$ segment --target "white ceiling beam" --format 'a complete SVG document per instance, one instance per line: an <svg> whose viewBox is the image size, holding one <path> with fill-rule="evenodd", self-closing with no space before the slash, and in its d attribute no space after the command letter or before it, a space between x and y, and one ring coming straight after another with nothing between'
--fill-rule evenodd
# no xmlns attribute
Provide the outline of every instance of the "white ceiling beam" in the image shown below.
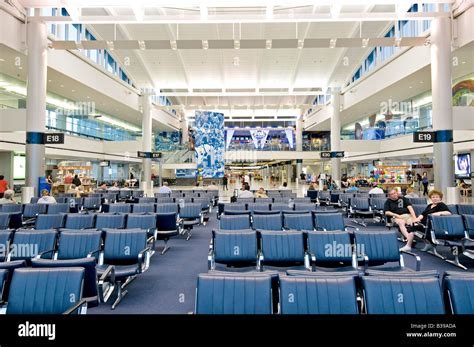
<svg viewBox="0 0 474 347"><path fill-rule="evenodd" d="M208 7L230 8L241 7L265 7L269 5L269 0L228 0L224 1L220 0L179 0L179 3L175 0L133 0L134 4L143 7L170 7L175 8L178 4L181 8L190 7L199 7L204 4ZM130 8L130 0L84 0L78 1L56 0L18 0L24 7L31 8L62 7L74 2L74 6L84 8L113 7ZM398 4L401 0L322 0L317 2L317 5L332 5L336 4L347 5L370 5L368 4L381 5ZM276 7L293 7L310 6L315 5L315 1L307 0L272 0L271 4ZM452 4L455 0L430 0L429 3L443 4L447 3Z"/></svg>
<svg viewBox="0 0 474 347"><path fill-rule="evenodd" d="M254 91L256 92L160 92L160 96L175 97L249 97L256 96L254 97L263 96L305 96L314 95L312 96L320 95L324 95L324 92L320 91L291 91L293 92L288 91L276 92Z"/></svg>
<svg viewBox="0 0 474 347"><path fill-rule="evenodd" d="M135 17L138 22L139 22L143 21L144 17L144 8L137 6L133 6L132 9Z"/></svg>
<svg viewBox="0 0 474 347"><path fill-rule="evenodd" d="M70 22L88 24L191 24L201 24L264 23L281 23L336 22L365 22L376 21L413 20L428 20L441 17L450 17L450 13L446 12L410 12L400 15L396 12L376 12L372 13L340 13L337 18L333 18L330 14L325 13L307 14L274 14L273 18L267 19L265 15L250 15L240 14L239 16L232 14L225 14L209 15L207 20L203 21L200 16L192 14L183 16L175 15L162 15L158 16L152 15L144 16L143 21L137 21L135 15L129 16L81 16L76 20L68 16L51 16L27 17L29 21L40 20L49 23L59 23Z"/></svg>
<svg viewBox="0 0 474 347"><path fill-rule="evenodd" d="M74 6L75 7L70 6L66 6L68 7L65 7L66 11L68 12L70 17L73 22L77 22L80 20L82 11L81 8Z"/></svg>

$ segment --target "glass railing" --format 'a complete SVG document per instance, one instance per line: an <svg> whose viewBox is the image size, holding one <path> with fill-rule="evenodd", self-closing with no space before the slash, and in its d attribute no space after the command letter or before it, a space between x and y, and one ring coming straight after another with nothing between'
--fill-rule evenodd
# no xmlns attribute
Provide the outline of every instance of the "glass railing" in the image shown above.
<svg viewBox="0 0 474 347"><path fill-rule="evenodd" d="M303 142L302 150L305 151L330 151L330 143L318 144L307 143Z"/></svg>

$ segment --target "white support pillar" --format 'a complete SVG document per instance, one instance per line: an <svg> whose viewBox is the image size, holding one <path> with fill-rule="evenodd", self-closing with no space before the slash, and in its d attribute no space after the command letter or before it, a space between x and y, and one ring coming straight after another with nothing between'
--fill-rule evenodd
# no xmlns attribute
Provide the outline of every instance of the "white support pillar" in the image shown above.
<svg viewBox="0 0 474 347"><path fill-rule="evenodd" d="M180 121L180 126L182 133L182 144L187 144L189 141L188 124L186 119L184 115L182 115L182 117Z"/></svg>
<svg viewBox="0 0 474 347"><path fill-rule="evenodd" d="M330 135L331 143L331 150L332 152L341 150L340 130L341 130L340 107L340 92L339 87L331 91L332 96L332 100L331 104L332 108L331 125L331 131ZM331 158L331 174L332 178L339 187L340 185L341 172L340 168L341 158Z"/></svg>
<svg viewBox="0 0 474 347"><path fill-rule="evenodd" d="M300 115L296 122L296 151L298 152L302 152L303 148L303 129L304 131L303 115ZM298 186L298 184L300 175L302 172L302 159L297 159L296 162L296 176L295 181Z"/></svg>
<svg viewBox="0 0 474 347"><path fill-rule="evenodd" d="M151 105L151 95L147 93L143 93L142 97L142 108L143 112L142 119L142 150L145 152L152 152L152 128ZM152 164L151 162L152 158L142 158L143 170L143 178L142 176L143 188L146 195L153 196L153 185L151 179L151 168Z"/></svg>
<svg viewBox="0 0 474 347"><path fill-rule="evenodd" d="M47 50L48 46L47 33L47 25L36 18L27 23L27 47L28 51L27 62L28 67L27 86L27 104L26 127L26 187L33 187L33 194L36 195L38 190L39 178L45 175L45 147L42 143L42 138L45 131L45 123L47 80ZM35 8L35 16L40 16L40 10Z"/></svg>
<svg viewBox="0 0 474 347"><path fill-rule="evenodd" d="M432 116L433 128L437 133L438 142L434 144L434 179L435 187L441 191L446 195L448 187L454 187L454 170L452 132L453 127L452 106L452 96L451 57L451 27L450 18L444 17L432 18L431 25L431 72L432 94ZM442 5L437 5L437 11L442 11Z"/></svg>

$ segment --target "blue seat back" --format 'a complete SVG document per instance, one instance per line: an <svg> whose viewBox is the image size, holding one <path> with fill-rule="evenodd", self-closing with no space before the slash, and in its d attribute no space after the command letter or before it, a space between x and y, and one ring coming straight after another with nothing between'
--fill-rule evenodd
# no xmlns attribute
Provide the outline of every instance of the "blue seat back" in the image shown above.
<svg viewBox="0 0 474 347"><path fill-rule="evenodd" d="M279 211L281 212L286 211L290 211L294 210L294 203L273 203L271 206L271 210L274 211Z"/></svg>
<svg viewBox="0 0 474 347"><path fill-rule="evenodd" d="M366 211L370 209L369 198L368 198L354 197L356 198L352 198L350 202L350 205L353 209L358 210Z"/></svg>
<svg viewBox="0 0 474 347"><path fill-rule="evenodd" d="M323 200L329 200L330 198L330 192L328 191L319 191L318 194L318 199Z"/></svg>
<svg viewBox="0 0 474 347"><path fill-rule="evenodd" d="M14 272L9 294L7 310L7 314L61 314L73 306L82 299L82 292L84 276L84 268L78 268L32 269L16 269Z"/></svg>
<svg viewBox="0 0 474 347"><path fill-rule="evenodd" d="M178 213L178 205L175 203L170 202L166 203L158 203L156 206L156 212L159 213Z"/></svg>
<svg viewBox="0 0 474 347"><path fill-rule="evenodd" d="M392 262L400 260L400 254L396 231L357 231L355 234L355 241L358 252L367 256L370 262Z"/></svg>
<svg viewBox="0 0 474 347"><path fill-rule="evenodd" d="M270 204L268 203L249 203L247 206L247 210L252 212L256 210L257 211L270 211Z"/></svg>
<svg viewBox="0 0 474 347"><path fill-rule="evenodd" d="M447 272L444 278L444 286L448 292L452 310L454 314L474 314L474 277L472 274L468 274L462 273L456 274L453 272Z"/></svg>
<svg viewBox="0 0 474 347"><path fill-rule="evenodd" d="M313 203L296 203L295 206L295 210L297 211L308 212L315 211L316 209L316 205Z"/></svg>
<svg viewBox="0 0 474 347"><path fill-rule="evenodd" d="M417 216L421 215L424 210L425 210L426 206L426 205L417 204L413 204L412 207L413 208L416 215Z"/></svg>
<svg viewBox="0 0 474 347"><path fill-rule="evenodd" d="M254 215L253 218L253 228L257 230L282 230L282 220L281 215Z"/></svg>
<svg viewBox="0 0 474 347"><path fill-rule="evenodd" d="M156 201L157 200L153 197L143 197L139 198L139 203L142 204L154 204Z"/></svg>
<svg viewBox="0 0 474 347"><path fill-rule="evenodd" d="M324 278L298 277L281 276L279 280L280 282L280 309L282 314L358 314L358 310L355 281L353 277L334 277L328 276Z"/></svg>
<svg viewBox="0 0 474 347"><path fill-rule="evenodd" d="M93 230L89 231L82 231L72 230L74 231L63 230L60 235L58 249L58 254L57 258L62 260L65 259L74 259L87 257L88 254L99 249L101 245L101 231L97 231ZM98 256L98 253L93 256Z"/></svg>
<svg viewBox="0 0 474 347"><path fill-rule="evenodd" d="M283 219L284 217L284 227L288 229L303 231L301 230L307 231L311 231L314 229L313 222L313 218L311 214L312 213L305 213L303 214L284 214Z"/></svg>
<svg viewBox="0 0 474 347"><path fill-rule="evenodd" d="M308 190L306 196L310 198L311 200L315 200L318 196L318 191L316 190Z"/></svg>
<svg viewBox="0 0 474 347"><path fill-rule="evenodd" d="M198 277L197 289L196 308L196 314L272 314L272 302L271 277L266 275L244 276L227 276L207 274L200 274Z"/></svg>
<svg viewBox="0 0 474 347"><path fill-rule="evenodd" d="M126 215L122 214L105 213L103 214L98 214L96 215L95 226L96 229L102 229L107 228L120 229L125 228L125 219Z"/></svg>
<svg viewBox="0 0 474 347"><path fill-rule="evenodd" d="M11 204L0 204L0 212L5 213L21 213L22 211L22 205L20 204L13 203Z"/></svg>
<svg viewBox="0 0 474 347"><path fill-rule="evenodd" d="M89 229L94 228L94 223L95 215L93 214L75 214L71 213L66 215L65 228L68 229Z"/></svg>
<svg viewBox="0 0 474 347"><path fill-rule="evenodd" d="M458 205L452 204L447 204L448 208L451 213L451 214L456 215L454 214L459 214L458 211Z"/></svg>
<svg viewBox="0 0 474 347"><path fill-rule="evenodd" d="M474 204L458 204L457 207L458 213L462 215L474 215Z"/></svg>
<svg viewBox="0 0 474 347"><path fill-rule="evenodd" d="M82 198L82 206L86 209L97 209L100 207L101 203L101 197L86 197Z"/></svg>
<svg viewBox="0 0 474 347"><path fill-rule="evenodd" d="M225 204L224 207L224 212L229 211L245 211L246 209L246 205L242 203L231 203L229 204Z"/></svg>
<svg viewBox="0 0 474 347"><path fill-rule="evenodd" d="M321 230L333 231L334 230L345 230L343 214L341 213L330 213L323 213L314 215L314 224L316 229Z"/></svg>
<svg viewBox="0 0 474 347"><path fill-rule="evenodd" d="M180 206L179 215L182 218L196 218L194 219L200 218L201 208L201 204L199 203L184 203L184 206Z"/></svg>
<svg viewBox="0 0 474 347"><path fill-rule="evenodd" d="M408 199L411 203L413 205L425 205L425 206L427 205L427 201L426 198L408 198Z"/></svg>
<svg viewBox="0 0 474 347"><path fill-rule="evenodd" d="M436 216L430 215L429 217L431 221L432 230L436 236L438 238L442 239L446 238L451 239L460 239L464 238L465 234L465 228L462 216L458 215ZM444 233L447 232L447 234Z"/></svg>
<svg viewBox="0 0 474 347"><path fill-rule="evenodd" d="M44 215L38 215L38 216L35 223L35 229L40 230L55 229L62 228L64 224L65 216L67 215L63 214L48 214Z"/></svg>
<svg viewBox="0 0 474 347"><path fill-rule="evenodd" d="M154 213L155 211L155 205L153 204L132 204L132 213Z"/></svg>
<svg viewBox="0 0 474 347"><path fill-rule="evenodd" d="M295 231L260 231L261 243L261 248L265 262L303 262L305 254L304 247L304 239L303 232Z"/></svg>
<svg viewBox="0 0 474 347"><path fill-rule="evenodd" d="M47 209L47 204L35 204L29 203L31 204L24 204L23 207L23 218L33 218L40 214L42 214L46 213Z"/></svg>
<svg viewBox="0 0 474 347"><path fill-rule="evenodd" d="M316 262L351 262L353 249L352 246L349 232L343 231L313 231L307 233L308 248L308 252L316 256Z"/></svg>
<svg viewBox="0 0 474 347"><path fill-rule="evenodd" d="M1 246L4 251L1 253L0 254L0 262L2 262L5 260L6 256L6 252L8 249L9 243L11 239L11 232L8 230L0 230L0 244Z"/></svg>
<svg viewBox="0 0 474 347"><path fill-rule="evenodd" d="M10 216L12 216L8 213L0 213L0 229L8 229L10 221Z"/></svg>
<svg viewBox="0 0 474 347"><path fill-rule="evenodd" d="M255 231L250 230L248 231L214 231L214 242L215 258L216 262L223 262L256 261L257 257L257 239Z"/></svg>
<svg viewBox="0 0 474 347"><path fill-rule="evenodd" d="M465 223L465 227L467 231L470 238L474 238L474 215L464 215L463 218Z"/></svg>
<svg viewBox="0 0 474 347"><path fill-rule="evenodd" d="M445 314L443 298L438 278L432 277L420 277L416 278L398 277L400 278L385 276L383 277L369 276L362 277L367 314Z"/></svg>
<svg viewBox="0 0 474 347"><path fill-rule="evenodd" d="M385 197L371 197L370 200L370 204L372 208L372 209L379 210L383 210L385 202L386 202L387 198Z"/></svg>
<svg viewBox="0 0 474 347"><path fill-rule="evenodd" d="M104 256L104 263L106 264L117 261L130 261L136 263L138 260L138 254L146 248L147 238L147 233L145 230L135 229L122 229L124 230L105 229Z"/></svg>
<svg viewBox="0 0 474 347"><path fill-rule="evenodd" d="M250 229L250 219L248 215L222 215L220 221L220 229L223 230L233 230Z"/></svg>
<svg viewBox="0 0 474 347"><path fill-rule="evenodd" d="M156 228L156 215L154 214L141 215L135 214L128 214L126 225L127 230L128 229L139 229L146 230Z"/></svg>
<svg viewBox="0 0 474 347"><path fill-rule="evenodd" d="M157 199L156 199L158 204L174 203L174 198L170 197L157 197Z"/></svg>
<svg viewBox="0 0 474 347"><path fill-rule="evenodd" d="M34 204L38 202L39 198L40 197L31 197L30 202L32 204Z"/></svg>
<svg viewBox="0 0 474 347"><path fill-rule="evenodd" d="M10 255L10 260L21 260L30 259L45 251L54 250L56 241L57 233L55 230L20 230L16 231L13 238L12 249ZM43 257L45 258L52 258L54 252L50 252Z"/></svg>
<svg viewBox="0 0 474 347"><path fill-rule="evenodd" d="M157 230L160 231L168 231L177 230L177 213L175 212L170 212L166 213L157 213L156 216L156 222Z"/></svg>
<svg viewBox="0 0 474 347"><path fill-rule="evenodd" d="M142 190L133 190L132 193L132 197L136 198L140 198L143 197L144 193L144 191Z"/></svg>
<svg viewBox="0 0 474 347"><path fill-rule="evenodd" d="M116 204L110 204L108 207L109 214L110 213L130 213L132 204L118 203L114 203Z"/></svg>
<svg viewBox="0 0 474 347"><path fill-rule="evenodd" d="M47 214L53 214L68 213L69 211L69 204L65 203L58 203L54 204L47 204Z"/></svg>

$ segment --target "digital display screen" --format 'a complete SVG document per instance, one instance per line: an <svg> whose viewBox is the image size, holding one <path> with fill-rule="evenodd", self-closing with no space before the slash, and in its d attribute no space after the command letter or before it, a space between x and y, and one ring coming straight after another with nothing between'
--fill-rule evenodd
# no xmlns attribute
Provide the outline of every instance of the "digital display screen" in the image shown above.
<svg viewBox="0 0 474 347"><path fill-rule="evenodd" d="M466 154L459 154L455 156L455 174L456 178L470 178L471 176L471 157L469 153L464 153Z"/></svg>
<svg viewBox="0 0 474 347"><path fill-rule="evenodd" d="M14 166L13 175L15 180L21 180L25 179L26 173L26 160L25 156L14 156Z"/></svg>

